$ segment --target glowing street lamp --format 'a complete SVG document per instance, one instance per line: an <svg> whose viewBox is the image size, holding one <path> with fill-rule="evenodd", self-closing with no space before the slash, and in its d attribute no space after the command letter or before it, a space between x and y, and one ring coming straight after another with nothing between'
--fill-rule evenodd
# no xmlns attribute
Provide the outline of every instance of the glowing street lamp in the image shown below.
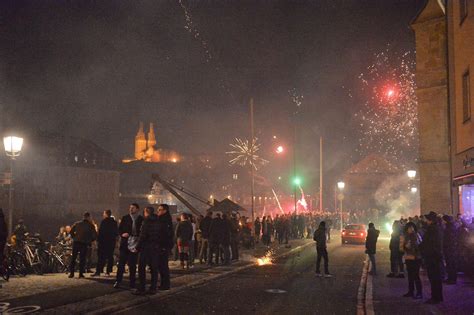
<svg viewBox="0 0 474 315"><path fill-rule="evenodd" d="M6 136L3 140L4 144L4 148L7 156L10 157L10 176L9 195L9 199L8 222L8 233L9 237L12 233L13 219L13 201L14 203L13 196L13 178L14 180L13 171L13 163L15 159L20 156L21 151L23 144L23 138L14 136Z"/></svg>
<svg viewBox="0 0 474 315"><path fill-rule="evenodd" d="M338 198L340 202L340 217L341 225L340 223L341 230L342 232L343 228L343 200L344 198L343 191L345 187L345 183L343 181L339 181L337 184L338 189L340 190L340 194L339 194Z"/></svg>
<svg viewBox="0 0 474 315"><path fill-rule="evenodd" d="M409 179L413 180L416 176L417 173L416 170L408 170L407 173L407 177L408 175Z"/></svg>
<svg viewBox="0 0 474 315"><path fill-rule="evenodd" d="M411 187L411 189L410 189L413 194L417 193L418 190L417 187Z"/></svg>
<svg viewBox="0 0 474 315"><path fill-rule="evenodd" d="M278 154L280 154L284 153L284 147L280 145L280 147L279 145L276 149L276 153Z"/></svg>

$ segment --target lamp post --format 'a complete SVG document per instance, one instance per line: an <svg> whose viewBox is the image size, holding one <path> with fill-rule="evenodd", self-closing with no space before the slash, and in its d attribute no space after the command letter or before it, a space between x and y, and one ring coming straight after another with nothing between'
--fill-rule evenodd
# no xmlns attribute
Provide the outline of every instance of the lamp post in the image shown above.
<svg viewBox="0 0 474 315"><path fill-rule="evenodd" d="M15 158L19 157L20 155L23 144L23 138L14 136L6 136L3 140L4 144L4 148L7 156L10 157L10 176L9 195L9 199L8 222L8 233L9 237L12 233L13 221L13 206L14 201L13 196L13 182L14 178L13 173L13 165Z"/></svg>
<svg viewBox="0 0 474 315"><path fill-rule="evenodd" d="M343 229L343 198L344 200L343 190L345 187L345 183L341 181L340 180L337 184L337 186L340 191L339 199L340 203L340 217L341 225L340 223L341 228L341 232Z"/></svg>

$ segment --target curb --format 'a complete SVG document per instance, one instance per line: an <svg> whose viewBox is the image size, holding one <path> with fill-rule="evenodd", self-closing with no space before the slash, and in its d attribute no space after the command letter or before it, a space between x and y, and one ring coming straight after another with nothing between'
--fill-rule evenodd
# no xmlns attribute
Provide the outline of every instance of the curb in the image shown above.
<svg viewBox="0 0 474 315"><path fill-rule="evenodd" d="M363 266L361 278L358 290L357 299L357 315L365 315L367 314L366 309L366 305L367 299L366 295L367 291L367 283L368 277L369 261L367 256L366 258Z"/></svg>
<svg viewBox="0 0 474 315"><path fill-rule="evenodd" d="M357 315L374 315L373 298L373 276L368 273L370 265L369 259L370 258L366 257L362 271L361 279L360 284L358 289L357 300Z"/></svg>
<svg viewBox="0 0 474 315"><path fill-rule="evenodd" d="M188 283L188 284L166 291L161 292L158 294L153 296L136 298L128 301L105 307L88 312L88 314L98 315L114 313L145 304L154 301L160 300L181 292L189 288L202 285L215 280L226 277L235 273L258 266L254 263L249 263L229 271L214 275ZM298 246L284 253L274 256L274 259L284 258L315 244L312 242L309 243Z"/></svg>

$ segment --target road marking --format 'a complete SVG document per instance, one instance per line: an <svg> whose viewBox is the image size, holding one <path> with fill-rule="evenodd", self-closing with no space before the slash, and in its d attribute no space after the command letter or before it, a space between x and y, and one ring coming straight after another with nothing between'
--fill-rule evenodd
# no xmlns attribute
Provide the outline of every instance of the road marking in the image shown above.
<svg viewBox="0 0 474 315"><path fill-rule="evenodd" d="M266 290L265 291L265 292L277 294L287 293L287 291L279 289L268 289Z"/></svg>

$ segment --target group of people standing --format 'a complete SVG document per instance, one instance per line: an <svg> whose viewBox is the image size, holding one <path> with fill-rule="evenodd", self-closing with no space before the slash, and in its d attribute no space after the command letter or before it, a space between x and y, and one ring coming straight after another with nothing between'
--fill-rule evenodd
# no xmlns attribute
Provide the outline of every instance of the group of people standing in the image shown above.
<svg viewBox="0 0 474 315"><path fill-rule="evenodd" d="M93 242L98 241L98 261L96 271L92 276L100 276L107 264L106 274L111 274L114 262L114 253L118 237L120 238L118 267L114 288L121 288L126 265L128 265L129 273L129 286L136 289L133 293L139 295L156 293L157 289L166 290L170 289L170 276L168 262L169 254L174 245L174 240L172 220L167 203L160 205L156 212L153 207L146 207L141 214L138 204L134 203L129 206L129 213L121 218L119 223L113 218L110 210L104 211L103 218L97 231L92 221L90 213L84 213L83 220L75 223L71 228L70 235L72 239L72 257L69 269L70 271L69 277L74 278L76 260L79 255L79 278L84 277L87 252ZM147 266L151 273L151 283L149 289L145 292L146 274ZM137 264L138 264L139 284L136 285ZM158 288L158 272L160 274L161 284Z"/></svg>
<svg viewBox="0 0 474 315"><path fill-rule="evenodd" d="M422 267L426 270L431 287L431 298L425 302L429 304L437 304L443 301L443 282L449 285L456 284L457 279L459 251L458 244L460 227L452 216L447 215L439 216L435 211L421 217L397 220L393 223L390 241L390 272L386 277L393 278L405 278L405 266L408 279L408 292L402 296L417 299L423 299L423 290L419 272ZM375 275L375 261L373 262L373 270Z"/></svg>

